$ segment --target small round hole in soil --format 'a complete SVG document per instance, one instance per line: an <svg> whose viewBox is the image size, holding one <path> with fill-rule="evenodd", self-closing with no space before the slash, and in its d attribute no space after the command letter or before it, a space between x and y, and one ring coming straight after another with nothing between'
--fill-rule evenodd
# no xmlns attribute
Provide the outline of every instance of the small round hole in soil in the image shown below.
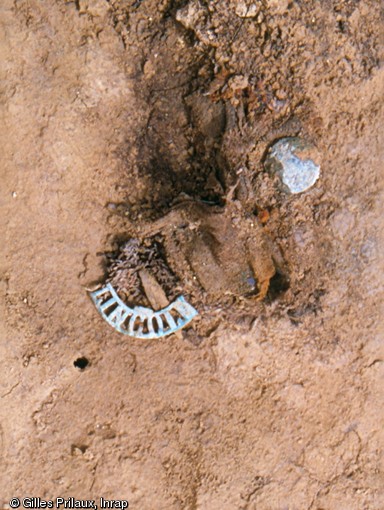
<svg viewBox="0 0 384 510"><path fill-rule="evenodd" d="M85 357L80 357L75 360L73 364L74 364L75 367L81 370L84 370L89 364L89 360Z"/></svg>
<svg viewBox="0 0 384 510"><path fill-rule="evenodd" d="M280 296L280 295L288 290L290 286L290 284L288 276L284 274L277 271L275 275L271 278L268 294L269 297L272 301Z"/></svg>

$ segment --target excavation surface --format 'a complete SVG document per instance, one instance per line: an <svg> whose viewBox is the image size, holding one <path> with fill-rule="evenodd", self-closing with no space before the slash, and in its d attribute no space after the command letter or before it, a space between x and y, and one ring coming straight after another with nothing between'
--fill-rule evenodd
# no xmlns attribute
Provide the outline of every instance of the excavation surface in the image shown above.
<svg viewBox="0 0 384 510"><path fill-rule="evenodd" d="M0 292L0 509L13 497L127 499L132 510L382 510L383 506L383 262L382 258L384 115L383 20L379 1L330 1L136 0L2 0L0 11L2 120ZM219 212L213 221L206 215L177 220L177 230L169 230L170 221L156 233L175 267L174 286L165 289L172 299L186 292L200 312L184 332L158 340L134 340L115 331L100 317L86 290L107 279L111 261L129 239L145 239L144 227L157 225L185 200ZM271 144L280 138L297 136L314 143L321 157L321 175L315 185L302 194L288 196L262 164ZM210 245L212 227L221 242ZM200 280L201 290L194 288L193 274ZM136 294L128 284L128 298L134 301ZM263 289L263 300L248 299L255 295Z"/></svg>

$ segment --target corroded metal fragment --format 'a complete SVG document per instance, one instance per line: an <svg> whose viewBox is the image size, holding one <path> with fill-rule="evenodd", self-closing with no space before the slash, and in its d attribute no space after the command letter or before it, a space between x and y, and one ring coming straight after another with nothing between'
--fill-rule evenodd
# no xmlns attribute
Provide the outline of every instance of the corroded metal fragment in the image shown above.
<svg viewBox="0 0 384 510"><path fill-rule="evenodd" d="M279 140L270 147L265 163L268 170L280 178L284 191L291 194L296 194L307 190L314 185L320 175L320 167L318 163L320 156L315 146L311 143L298 137L288 137Z"/></svg>
<svg viewBox="0 0 384 510"><path fill-rule="evenodd" d="M121 333L133 337L144 339L152 339L159 338L174 333L182 328L192 320L198 313L181 295L168 306L158 311L146 307L136 306L132 309L122 301L110 283L109 282L104 288L89 293L96 307L104 319L115 329Z"/></svg>

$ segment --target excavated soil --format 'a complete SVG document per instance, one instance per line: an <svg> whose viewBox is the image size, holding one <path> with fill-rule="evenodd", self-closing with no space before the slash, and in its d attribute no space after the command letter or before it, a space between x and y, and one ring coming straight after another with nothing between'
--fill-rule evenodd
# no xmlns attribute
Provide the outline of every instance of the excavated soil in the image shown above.
<svg viewBox="0 0 384 510"><path fill-rule="evenodd" d="M382 5L376 0L76 0L3 0L0 7L1 95L1 212L0 301L0 509L17 497L129 500L129 508L144 510L383 510L384 506L384 417L383 260L384 54ZM139 225L150 225L167 214L179 199L195 200L224 209L231 200L243 215L258 221L285 264L263 301L244 305L234 299L203 329L201 318L184 333L157 340L132 339L116 332L99 316L86 290L108 278L108 258L136 233ZM288 196L262 165L270 144L284 136L299 136L316 144L321 157L321 178L304 194Z"/></svg>

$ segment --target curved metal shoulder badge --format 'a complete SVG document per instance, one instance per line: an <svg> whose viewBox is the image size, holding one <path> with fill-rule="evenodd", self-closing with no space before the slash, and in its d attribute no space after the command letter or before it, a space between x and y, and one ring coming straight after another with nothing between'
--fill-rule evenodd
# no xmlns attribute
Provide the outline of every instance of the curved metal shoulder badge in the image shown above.
<svg viewBox="0 0 384 510"><path fill-rule="evenodd" d="M133 337L145 339L152 339L159 338L174 333L182 328L192 320L198 313L181 295L168 306L160 310L156 311L149 308L138 306L131 308L122 301L110 283L101 289L91 292L90 295L96 307L104 319L115 329L121 333Z"/></svg>

